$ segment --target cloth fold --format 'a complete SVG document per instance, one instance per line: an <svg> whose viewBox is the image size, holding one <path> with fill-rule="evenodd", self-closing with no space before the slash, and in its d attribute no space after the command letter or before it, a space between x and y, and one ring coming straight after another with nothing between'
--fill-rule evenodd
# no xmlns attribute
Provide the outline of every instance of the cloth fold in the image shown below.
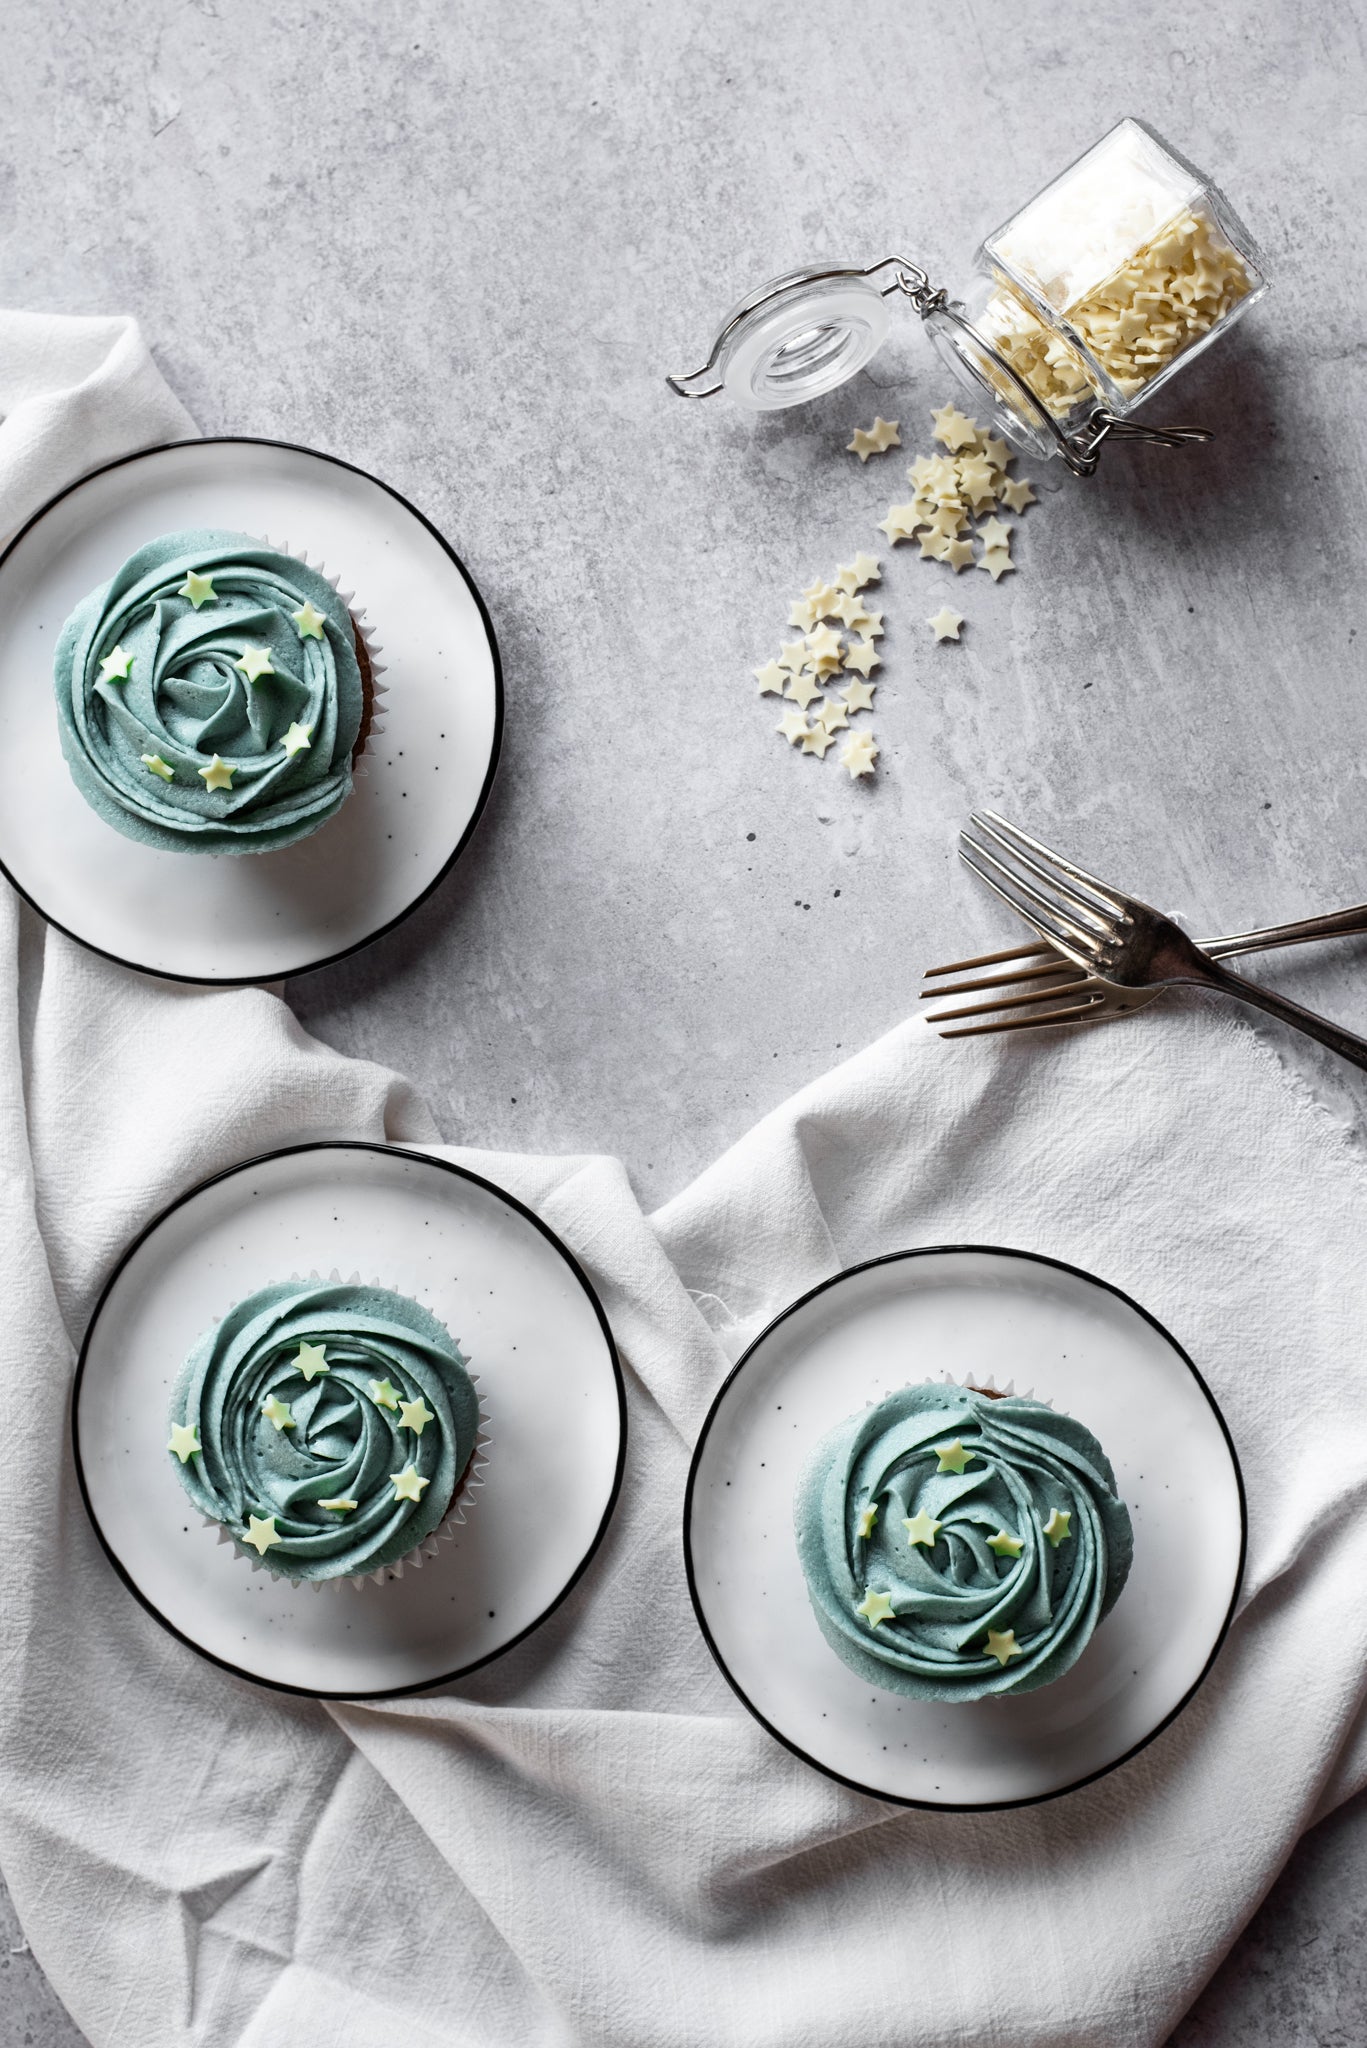
<svg viewBox="0 0 1367 2048"><path fill-rule="evenodd" d="M181 991L123 971L47 931L5 891L0 900L0 1226L8 1311L0 1326L0 1500L9 1551L0 1583L0 1860L32 1948L95 2047L271 2048L303 2037L336 2048L726 2048L1129 2048L1163 2041L1309 1824L1367 1781L1366 1438L1359 1388L1367 1313L1367 1176L1359 1154L1239 1019L1176 1007L1068 1042L945 1044L911 1023L800 1093L652 1218L643 1216L616 1161L522 1157L441 1146L426 1110L401 1078L313 1043L268 993ZM1229 1421L1249 1485L1251 1549L1241 1614L1208 1681L1176 1723L1129 1766L1039 1808L988 1816L907 1812L847 1791L796 1761L746 1716L709 1660L687 1601L678 1530L689 1447L726 1366L785 1300L841 1266L906 1244L972 1240L1020 1245L1087 1266L1141 1299L1195 1355ZM509 1187L566 1238L598 1286L626 1360L632 1437L621 1503L600 1553L574 1594L535 1636L446 1696L326 1706L260 1691L209 1666L163 1632L115 1580L82 1513L70 1459L67 1412L75 1349L99 1286L124 1243L169 1199L206 1173L267 1146L337 1133L427 1145ZM186 427L129 323L0 314L0 529L89 462Z"/></svg>

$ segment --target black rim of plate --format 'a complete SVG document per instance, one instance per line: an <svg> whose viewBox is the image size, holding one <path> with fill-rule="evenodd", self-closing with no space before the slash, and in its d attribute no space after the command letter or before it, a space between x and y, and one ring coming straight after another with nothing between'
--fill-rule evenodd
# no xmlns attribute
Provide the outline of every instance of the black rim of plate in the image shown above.
<svg viewBox="0 0 1367 2048"><path fill-rule="evenodd" d="M77 1480L86 1513L105 1555L128 1591L166 1632L209 1663L259 1688L294 1696L326 1700L398 1698L425 1692L467 1677L521 1644L555 1613L582 1578L600 1548L617 1505L624 1474L627 1434L627 1414L624 1379L617 1347L599 1296L574 1254L543 1220L509 1191L466 1168L423 1151L364 1140L320 1140L277 1148L251 1157L205 1178L161 1209L125 1247L101 1289L82 1342L72 1386L71 1439ZM107 1301L131 1259L173 1214L219 1183L290 1157L335 1151L380 1154L434 1168L482 1189L513 1209L553 1247L576 1278L594 1312L603 1337L617 1392L618 1444L612 1480L604 1510L591 1541L555 1598L506 1644L448 1672L401 1686L368 1690L329 1690L292 1685L263 1677L209 1651L169 1620L138 1586L106 1536L93 1503L82 1458L80 1438L81 1395L91 1346Z"/></svg>
<svg viewBox="0 0 1367 2048"><path fill-rule="evenodd" d="M1071 1263L1039 1253L999 1245L950 1243L912 1247L857 1263L822 1281L781 1310L750 1344L723 1381L708 1410L690 1462L683 1509L683 1547L688 1588L699 1628L721 1673L745 1708L777 1742L812 1768L852 1790L888 1804L928 1811L973 1813L1010 1810L1042 1804L1070 1794L1116 1770L1147 1748L1183 1711L1208 1676L1232 1626L1243 1578L1248 1540L1247 1502L1242 1473L1230 1431L1207 1383L1188 1353L1154 1315L1119 1287ZM704 1450L730 1389L758 1351L781 1325L818 1297L861 1272L922 1257L973 1254L1015 1259L1065 1272L1119 1299L1162 1337L1191 1374L1217 1422L1229 1454L1236 1484L1240 1519L1239 1554L1228 1608L1206 1662L1184 1695L1141 1740L1107 1764L1055 1789L1012 1800L969 1802L915 1799L887 1792L847 1776L819 1760L776 1728L752 1701L733 1675L711 1632L695 1577L692 1536L695 1491Z"/></svg>
<svg viewBox="0 0 1367 2048"><path fill-rule="evenodd" d="M501 657L493 622L483 598L465 563L434 523L398 490L361 466L320 450L271 437L242 435L213 435L155 444L99 465L54 495L29 518L0 553L0 572L21 542L58 504L104 474L175 450L234 445L276 449L325 463L365 479L400 504L438 543L456 569L475 603L492 656L494 692L494 729L488 764L473 811L452 852L433 879L395 916L356 942L324 956L260 975L226 978L193 975L152 967L109 950L56 920L0 859L0 873L45 922L87 950L128 969L174 983L219 988L266 986L327 968L381 940L409 918L445 880L470 841L486 808L499 762L504 734L505 702Z"/></svg>

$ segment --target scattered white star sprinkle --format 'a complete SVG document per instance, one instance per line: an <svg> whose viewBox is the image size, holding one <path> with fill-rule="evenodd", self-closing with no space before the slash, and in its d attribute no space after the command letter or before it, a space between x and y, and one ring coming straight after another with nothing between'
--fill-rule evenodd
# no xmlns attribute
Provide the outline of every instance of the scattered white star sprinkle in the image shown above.
<svg viewBox="0 0 1367 2048"><path fill-rule="evenodd" d="M847 446L847 452L856 453L863 465L872 454L885 452L890 447L900 445L900 432L899 423L886 421L876 416L872 428L868 430L855 428L851 442Z"/></svg>
<svg viewBox="0 0 1367 2048"><path fill-rule="evenodd" d="M945 606L927 620L937 642L948 640L958 641L960 637L960 629L964 622L962 615Z"/></svg>

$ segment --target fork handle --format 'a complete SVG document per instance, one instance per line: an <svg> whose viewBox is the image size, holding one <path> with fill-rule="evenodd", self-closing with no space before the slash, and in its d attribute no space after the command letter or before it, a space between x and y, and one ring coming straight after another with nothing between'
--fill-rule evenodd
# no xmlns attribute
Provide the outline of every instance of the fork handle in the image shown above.
<svg viewBox="0 0 1367 2048"><path fill-rule="evenodd" d="M1298 944L1339 936L1367 934L1367 904L1229 938L1202 942L1202 949L1213 958L1229 957L1235 954Z"/></svg>
<svg viewBox="0 0 1367 2048"><path fill-rule="evenodd" d="M1201 975L1190 978L1199 985L1211 986L1271 1015L1327 1047L1358 1068L1367 1070L1367 1040L1345 1029L1292 1001L1240 976L1206 955Z"/></svg>

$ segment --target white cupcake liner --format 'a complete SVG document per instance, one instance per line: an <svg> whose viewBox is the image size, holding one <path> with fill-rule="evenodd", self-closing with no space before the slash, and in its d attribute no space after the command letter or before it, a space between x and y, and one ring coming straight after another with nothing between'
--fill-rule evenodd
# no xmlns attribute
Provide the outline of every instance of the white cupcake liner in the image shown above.
<svg viewBox="0 0 1367 2048"><path fill-rule="evenodd" d="M413 1549L391 1563L366 1572L320 1579L298 1579L281 1566L273 1566L267 1557L255 1556L221 1520L200 1514L202 1526L213 1531L219 1544L229 1546L237 1559L255 1573L260 1572L296 1587L321 1592L350 1588L356 1591L403 1578L406 1569L417 1571L442 1555L442 1545L451 1543L477 1501L488 1463L488 1453L494 1440L489 1431L485 1399L479 1387L479 1375L466 1364L465 1371L477 1390L478 1406L476 1438L465 1472L458 1477L451 1503L443 1519ZM344 1278L335 1267L329 1274L291 1272L288 1282L376 1287L422 1303L417 1291L374 1276L367 1280L358 1271ZM214 1321L215 1326L240 1303L234 1300Z"/></svg>
<svg viewBox="0 0 1367 2048"><path fill-rule="evenodd" d="M364 607L356 608L354 592L343 591L338 577L330 573L322 560L312 560L302 549L292 548L288 543L261 536L263 545L302 564L329 583L347 609L365 644L371 668L371 718L365 741L352 766L353 781L367 776L366 756L370 754L374 740L385 732L384 716L389 687L380 680L387 671L387 665L380 658L383 646L375 638Z"/></svg>

